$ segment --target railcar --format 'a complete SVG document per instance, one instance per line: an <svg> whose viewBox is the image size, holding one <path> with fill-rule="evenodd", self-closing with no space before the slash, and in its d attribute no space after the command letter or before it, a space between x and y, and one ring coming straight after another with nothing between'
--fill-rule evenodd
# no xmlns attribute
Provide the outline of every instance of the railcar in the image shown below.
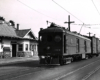
<svg viewBox="0 0 100 80"><path fill-rule="evenodd" d="M97 52L97 56L99 56L100 54L100 41L97 37L96 39L96 43L97 49L96 48Z"/></svg>
<svg viewBox="0 0 100 80"><path fill-rule="evenodd" d="M87 59L91 54L91 39L83 36L75 32L71 32L66 29L63 27L61 27L53 23L49 26L49 27L45 29L41 29L39 32L39 38L38 51L38 55L40 59L40 64L58 64L62 65L67 63L69 60L70 62L77 59Z"/></svg>
<svg viewBox="0 0 100 80"><path fill-rule="evenodd" d="M99 56L100 52L100 40L94 36L90 36L87 38L91 39L91 54L92 58L94 56Z"/></svg>

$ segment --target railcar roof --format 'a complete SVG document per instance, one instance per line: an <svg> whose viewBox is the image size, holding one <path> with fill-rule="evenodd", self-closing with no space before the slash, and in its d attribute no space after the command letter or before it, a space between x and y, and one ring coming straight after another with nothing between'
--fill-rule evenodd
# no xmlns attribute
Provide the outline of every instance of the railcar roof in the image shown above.
<svg viewBox="0 0 100 80"><path fill-rule="evenodd" d="M48 28L41 30L40 33L44 33L53 32L59 32L64 33L65 32L71 35L76 36L80 38L87 39L85 40L89 40L92 41L90 39L81 35L77 33L74 33L60 27L48 27Z"/></svg>
<svg viewBox="0 0 100 80"><path fill-rule="evenodd" d="M65 32L71 35L77 36L77 37L81 38L92 41L90 39L81 35L80 34L67 31Z"/></svg>
<svg viewBox="0 0 100 80"><path fill-rule="evenodd" d="M57 27L53 27L51 28L47 28L40 31L40 33L51 32L65 32L65 30L61 28Z"/></svg>

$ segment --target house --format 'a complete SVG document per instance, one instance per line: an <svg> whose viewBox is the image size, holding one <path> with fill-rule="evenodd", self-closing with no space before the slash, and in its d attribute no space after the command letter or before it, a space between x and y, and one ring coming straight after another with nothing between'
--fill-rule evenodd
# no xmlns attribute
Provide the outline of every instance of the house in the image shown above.
<svg viewBox="0 0 100 80"><path fill-rule="evenodd" d="M0 58L16 57L28 57L37 55L38 51L37 53L37 44L38 46L37 41L37 39L31 29L25 29L19 30L19 24L17 24L17 28L15 28L15 26L8 23L3 20L0 20Z"/></svg>

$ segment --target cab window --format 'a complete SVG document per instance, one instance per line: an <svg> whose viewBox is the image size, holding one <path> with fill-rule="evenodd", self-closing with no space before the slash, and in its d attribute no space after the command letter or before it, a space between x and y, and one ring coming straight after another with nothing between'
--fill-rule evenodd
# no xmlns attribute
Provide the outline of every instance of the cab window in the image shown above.
<svg viewBox="0 0 100 80"><path fill-rule="evenodd" d="M42 36L41 37L40 35L39 40L42 41Z"/></svg>
<svg viewBox="0 0 100 80"><path fill-rule="evenodd" d="M52 36L51 35L47 35L47 40L48 42L52 42Z"/></svg>
<svg viewBox="0 0 100 80"><path fill-rule="evenodd" d="M39 38L40 42L42 42L46 41L45 36L40 36Z"/></svg>

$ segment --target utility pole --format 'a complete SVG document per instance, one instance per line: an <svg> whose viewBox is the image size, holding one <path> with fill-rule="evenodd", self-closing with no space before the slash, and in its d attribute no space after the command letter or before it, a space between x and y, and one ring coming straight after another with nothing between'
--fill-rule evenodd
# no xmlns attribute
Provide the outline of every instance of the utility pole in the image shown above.
<svg viewBox="0 0 100 80"><path fill-rule="evenodd" d="M64 22L64 23L68 23L68 29L70 32L70 24L73 23L74 23L74 21L70 21L70 15L68 15L68 22Z"/></svg>
<svg viewBox="0 0 100 80"><path fill-rule="evenodd" d="M92 33L88 32L90 33L86 33L89 34L89 38Z"/></svg>

